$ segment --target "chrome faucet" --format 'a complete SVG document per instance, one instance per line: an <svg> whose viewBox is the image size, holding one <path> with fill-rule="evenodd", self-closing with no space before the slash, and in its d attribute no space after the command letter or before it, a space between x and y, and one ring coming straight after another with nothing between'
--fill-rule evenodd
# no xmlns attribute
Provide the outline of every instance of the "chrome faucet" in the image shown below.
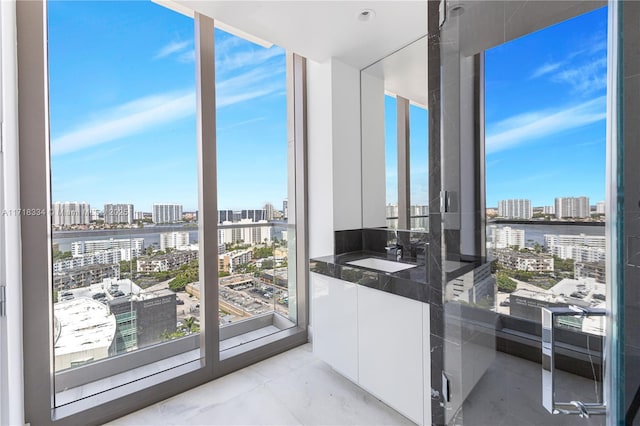
<svg viewBox="0 0 640 426"><path fill-rule="evenodd" d="M403 249L404 248L400 245L398 244L395 244L385 247L386 252L388 257L392 257L395 256L395 260L398 261L402 259Z"/></svg>

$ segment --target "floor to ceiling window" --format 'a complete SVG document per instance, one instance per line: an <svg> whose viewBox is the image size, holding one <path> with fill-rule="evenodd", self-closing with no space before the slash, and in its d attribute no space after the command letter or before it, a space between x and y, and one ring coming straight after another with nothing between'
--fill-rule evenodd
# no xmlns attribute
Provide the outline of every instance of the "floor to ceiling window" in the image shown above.
<svg viewBox="0 0 640 426"><path fill-rule="evenodd" d="M258 40L247 40L219 29L215 33L216 67L216 97L218 210L219 240L218 270L220 291L219 308L221 350L232 348L295 325L296 313L295 295L296 269L294 253L296 248L295 229L295 196L289 192L295 185L295 175L288 170L294 166L289 155L287 116L287 53L277 46Z"/></svg>
<svg viewBox="0 0 640 426"><path fill-rule="evenodd" d="M30 68L32 81L47 81L31 92L23 90L22 107L43 112L38 135L23 143L22 174L24 192L23 249L30 256L23 279L30 311L25 329L38 330L25 340L26 398L40 403L29 404L27 418L38 424L65 422L95 423L141 403L136 397L114 406L119 397L136 394L159 398L212 379L305 339L306 314L296 301L297 294L305 295L306 275L298 267L297 241L304 240L304 199L299 203L304 165L304 59L276 47L268 49L233 33L232 27L214 31L214 20L200 15L184 16L152 2L52 2L23 4L18 17L29 23L46 16L44 28L19 27L24 37L43 30L48 45L41 44L37 36L21 46L20 57L40 61ZM36 176L25 171L31 169L44 171ZM40 386L48 377L51 388Z"/></svg>

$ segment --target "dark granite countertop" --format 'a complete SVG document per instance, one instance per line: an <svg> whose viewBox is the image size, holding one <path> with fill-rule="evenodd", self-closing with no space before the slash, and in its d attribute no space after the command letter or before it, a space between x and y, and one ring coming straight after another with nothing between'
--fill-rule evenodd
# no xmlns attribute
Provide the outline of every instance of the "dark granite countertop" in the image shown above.
<svg viewBox="0 0 640 426"><path fill-rule="evenodd" d="M386 260L391 260L378 252L362 251L355 251L341 254L319 257L310 259L310 271L390 293L426 303L430 303L430 287L427 282L428 278L427 269L424 259L413 262L400 261L400 263L415 264L415 267L391 273L348 264L349 262L366 258L376 258ZM479 263L475 262L456 262L446 261L447 280L449 280L473 270Z"/></svg>

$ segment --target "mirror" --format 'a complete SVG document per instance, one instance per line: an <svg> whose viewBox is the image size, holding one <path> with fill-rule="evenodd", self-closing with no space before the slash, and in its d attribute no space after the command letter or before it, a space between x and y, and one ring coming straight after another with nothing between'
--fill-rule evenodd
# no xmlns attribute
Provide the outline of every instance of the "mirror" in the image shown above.
<svg viewBox="0 0 640 426"><path fill-rule="evenodd" d="M361 127L362 149L362 227L384 227L428 231L428 144L427 121L427 38L423 37L361 70Z"/></svg>

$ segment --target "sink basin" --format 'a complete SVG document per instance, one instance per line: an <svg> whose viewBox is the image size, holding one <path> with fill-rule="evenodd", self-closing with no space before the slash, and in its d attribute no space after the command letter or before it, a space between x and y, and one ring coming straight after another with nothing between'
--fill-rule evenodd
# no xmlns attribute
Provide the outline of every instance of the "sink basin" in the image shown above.
<svg viewBox="0 0 640 426"><path fill-rule="evenodd" d="M416 267L417 265L403 263L387 260L376 258L365 258L360 260L345 262L350 265L368 268L377 270L389 273L392 273Z"/></svg>

